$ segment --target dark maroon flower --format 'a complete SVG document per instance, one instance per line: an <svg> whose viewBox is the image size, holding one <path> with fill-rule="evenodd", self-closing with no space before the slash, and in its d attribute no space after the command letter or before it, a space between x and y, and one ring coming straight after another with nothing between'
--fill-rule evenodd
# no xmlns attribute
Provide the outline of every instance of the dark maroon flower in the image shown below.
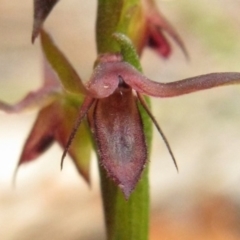
<svg viewBox="0 0 240 240"><path fill-rule="evenodd" d="M104 167L108 174L122 190L127 199L137 183L146 164L147 158L147 150L142 122L137 104L138 100L153 121L163 138L176 166L176 162L168 143L155 119L148 108L143 98L142 94L155 97L172 97L218 86L237 83L240 83L240 73L216 73L204 75L170 83L161 83L152 81L143 75L128 63L123 61L120 54L104 54L99 57L98 64L95 68L92 76L85 86L85 92L87 95L80 109L77 123L70 137L62 158L63 160L82 120L87 115L97 148L100 160L100 164Z"/></svg>
<svg viewBox="0 0 240 240"><path fill-rule="evenodd" d="M55 45L46 32L42 31L41 36L42 48L47 60L58 75L58 80L46 63L46 73L44 87L29 95L23 101L13 106L0 102L0 108L7 112L19 112L27 107L41 103L42 108L23 150L19 165L25 162L33 160L47 149L55 140L65 147L62 159L62 163L68 151L82 175L88 180L89 154L89 138L85 127L82 123L87 116L96 146L100 162L109 176L122 190L127 199L140 178L147 161L147 149L142 121L138 106L141 104L161 134L176 165L175 159L168 143L160 128L144 100L144 95L156 97L172 97L224 85L240 84L240 73L214 73L190 78L179 81L167 83L156 82L149 79L128 63L124 61L120 53L111 53L100 55L97 61L90 80L84 84L64 55ZM114 34L119 43L123 41L128 45L131 41L121 34ZM74 127L72 130L72 122L77 119ZM82 101L82 95L86 96Z"/></svg>

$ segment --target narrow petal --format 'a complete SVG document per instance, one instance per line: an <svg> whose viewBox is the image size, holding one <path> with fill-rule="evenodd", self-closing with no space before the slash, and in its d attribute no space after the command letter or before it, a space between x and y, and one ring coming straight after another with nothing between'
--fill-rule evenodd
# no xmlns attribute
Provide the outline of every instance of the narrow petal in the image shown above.
<svg viewBox="0 0 240 240"><path fill-rule="evenodd" d="M43 60L44 78L44 82L42 87L35 91L30 92L21 100L15 104L9 104L2 101L0 101L0 111L3 111L7 113L17 113L34 108L42 108L50 104L60 96L62 90L56 76L53 71L51 67L45 58Z"/></svg>
<svg viewBox="0 0 240 240"><path fill-rule="evenodd" d="M90 163L90 156L92 147L90 134L87 128L87 124L85 120L79 128L74 139L74 140L69 148L68 152L76 167L81 176L83 176L85 180L89 183L90 181L89 173ZM79 104L76 104L74 101L68 100L62 104L61 111L60 124L58 128L55 133L55 138L64 149L67 145L67 142L73 128L73 123L76 121L79 109Z"/></svg>
<svg viewBox="0 0 240 240"><path fill-rule="evenodd" d="M172 159L177 170L178 172L178 167L175 157L168 141L166 137L158 123L155 118L152 114L145 101L143 97L138 93L137 94L138 98L141 104L154 124L161 136L167 148Z"/></svg>
<svg viewBox="0 0 240 240"><path fill-rule="evenodd" d="M32 35L32 41L33 43L36 37L37 37L39 33L43 23L55 5L59 0L34 0L34 21Z"/></svg>
<svg viewBox="0 0 240 240"><path fill-rule="evenodd" d="M73 128L67 139L68 139L66 143L65 147L61 160L61 169L63 166L63 162L66 155L69 150L74 139L77 133L78 129L84 118L95 101L96 100L90 97L86 97L83 102L78 113L77 119Z"/></svg>
<svg viewBox="0 0 240 240"><path fill-rule="evenodd" d="M51 38L46 32L42 30L41 33L41 38L42 48L45 56L55 72L57 73L60 81L65 90L71 93L80 94L88 94L88 92L82 82L82 81L75 70L64 55L58 48L54 43Z"/></svg>
<svg viewBox="0 0 240 240"><path fill-rule="evenodd" d="M120 87L114 94L106 98L98 100L94 110L91 127L95 138L100 159L100 162L106 170L109 176L122 190L127 199L135 187L146 164L147 158L147 151L141 118L137 107L136 98L132 95L132 91L128 88Z"/></svg>
<svg viewBox="0 0 240 240"><path fill-rule="evenodd" d="M57 89L51 89L43 88L39 90L36 90L38 91L28 93L22 100L17 103L12 105L4 102L2 101L0 101L0 111L3 111L7 113L18 113L22 111L28 110L34 108L40 108L45 106L49 104L55 100L58 97L59 93Z"/></svg>

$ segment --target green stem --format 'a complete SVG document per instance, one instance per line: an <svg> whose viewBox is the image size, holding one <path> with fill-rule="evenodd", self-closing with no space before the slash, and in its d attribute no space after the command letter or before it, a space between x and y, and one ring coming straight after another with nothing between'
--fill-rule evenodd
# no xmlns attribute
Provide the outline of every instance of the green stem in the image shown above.
<svg viewBox="0 0 240 240"><path fill-rule="evenodd" d="M148 240L149 220L149 189L148 166L144 170L142 177L133 193L131 194L130 198L126 201L120 189L108 177L105 170L99 165L100 171L101 185L107 234L107 240ZM141 52L141 48L144 37L143 35L145 27L143 19L141 15L142 11L140 0L98 0L98 12L96 28L98 53L114 52L123 50L124 60L129 62L141 71L141 67L138 59L134 54L136 53L130 54L132 50L127 48L125 44L124 48L113 38L112 34L116 32L121 32L130 38L133 42L138 52ZM150 148L151 134L151 124L144 110L139 106L144 125L144 130L147 140L148 145ZM134 23L136 27L133 32L133 27ZM119 37L118 41L122 41ZM138 24L142 22L144 24Z"/></svg>
<svg viewBox="0 0 240 240"><path fill-rule="evenodd" d="M97 47L98 53L113 52L117 51L119 49L116 43L117 42L114 42L112 38L112 34L116 31L122 11L124 0L98 0L97 20L96 25L96 33Z"/></svg>
<svg viewBox="0 0 240 240"><path fill-rule="evenodd" d="M149 216L149 197L148 174L148 169L146 168L141 179L136 188L128 200L126 201L123 194L115 184L107 177L104 169L100 168L101 170L101 183L105 217L107 236L107 240L120 240L125 239L132 240L136 239L141 240L145 240L148 238Z"/></svg>

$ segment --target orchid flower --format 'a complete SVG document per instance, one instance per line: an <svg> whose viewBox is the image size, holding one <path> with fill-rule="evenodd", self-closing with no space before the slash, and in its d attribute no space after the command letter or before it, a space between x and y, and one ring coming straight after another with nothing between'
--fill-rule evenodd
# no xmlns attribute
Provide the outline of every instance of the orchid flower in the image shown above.
<svg viewBox="0 0 240 240"><path fill-rule="evenodd" d="M63 160L67 151L82 120L87 115L94 138L97 146L100 162L106 170L109 176L120 186L126 197L128 197L138 181L145 166L147 161L147 151L141 118L137 104L138 100L142 105L163 137L176 166L176 162L168 143L155 119L148 108L144 100L143 95L155 97L172 97L181 95L218 86L240 83L240 73L214 73L186 79L170 83L166 83L154 82L143 75L128 63L123 61L120 54L105 54L98 59L98 64L95 68L92 76L85 86L88 93L79 111L78 120L70 137L62 158Z"/></svg>
<svg viewBox="0 0 240 240"><path fill-rule="evenodd" d="M105 169L109 176L122 190L127 199L139 180L142 172L147 162L147 150L142 121L137 104L141 104L155 125L162 136L173 159L176 166L177 166L175 159L166 138L144 100L144 95L163 98L168 97L173 97L219 86L235 84L240 84L240 73L228 72L230 73L213 73L194 77L178 81L167 83L163 83L150 80L129 63L124 61L121 53L111 53L100 55L97 60L91 77L84 85L80 78L69 78L68 87L62 79L61 67L56 68L53 59L58 59L59 63L67 60L54 44L46 32L42 31L41 36L43 49L47 59L58 74L60 79L66 90L70 92L74 90L73 85L79 85L78 89L79 95L86 95L78 112L77 120L65 148L62 158L62 162L70 147L81 123L87 117L94 139L99 157L100 163ZM115 34L115 38L121 39L124 39L123 34ZM50 49L55 49L49 55Z"/></svg>
<svg viewBox="0 0 240 240"><path fill-rule="evenodd" d="M32 131L29 136L24 147L18 166L23 163L33 160L47 149L55 139L64 149L61 166L66 155L69 152L81 174L88 180L89 150L89 138L87 134L86 125L81 125L87 117L97 150L100 163L104 168L111 179L120 187L127 199L135 187L147 162L147 153L148 149L145 139L142 120L139 110L139 103L143 107L163 138L176 167L176 161L167 140L145 101L143 96L160 97L158 98L172 97L220 86L240 83L240 73L229 72L225 73L214 73L203 75L168 83L157 82L150 80L129 63L124 60L121 53L109 53L100 55L97 60L92 74L89 80L84 84L64 55L53 42L48 34L42 30L41 35L42 48L45 56L52 69L46 64L46 73L52 73L45 76L45 82L43 88L29 95L22 101L13 107L1 102L0 109L9 112L17 112L37 102L41 99L42 107ZM114 34L119 43L128 39L123 34ZM52 74L53 69L58 76ZM73 127L73 119L77 119ZM84 158L87 153L88 157Z"/></svg>

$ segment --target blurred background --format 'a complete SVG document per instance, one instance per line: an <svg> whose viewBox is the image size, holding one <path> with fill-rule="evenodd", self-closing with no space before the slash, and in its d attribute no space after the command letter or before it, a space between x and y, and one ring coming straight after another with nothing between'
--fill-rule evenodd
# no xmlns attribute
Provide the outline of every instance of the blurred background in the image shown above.
<svg viewBox="0 0 240 240"><path fill-rule="evenodd" d="M240 88L236 86L215 89L171 99L153 99L153 112L166 135L177 159L180 170L178 174L159 134L155 130L152 152L150 173L151 183L151 224L150 239L186 240L191 239L231 240L240 239L240 125ZM36 161L21 167L18 173L16 188L12 188L12 176L24 142L35 119L37 110L19 115L10 115L0 113L0 240L48 240L105 239L103 217L96 160L94 152L91 171L92 184L89 188L78 175L76 170L69 158L65 161L63 171L60 171L60 158L63 150L56 144ZM187 62L179 48L173 43L173 54L166 61L147 48L144 52L142 62L145 74L152 79L164 82L178 80L200 74L224 71L240 71L240 18L239 14L240 0L207 0L197 1L157 0L158 5L162 12L175 27L184 41L191 57ZM0 99L14 104L31 90L37 89L41 84L42 74L41 69L42 59L38 39L33 46L30 41L32 23L32 0L21 1L15 0L0 0ZM96 50L94 40L94 27L96 15L96 1L73 0L69 1L62 0L57 5L45 24L57 44L66 54L82 77L87 81L92 71L92 64L96 56Z"/></svg>

